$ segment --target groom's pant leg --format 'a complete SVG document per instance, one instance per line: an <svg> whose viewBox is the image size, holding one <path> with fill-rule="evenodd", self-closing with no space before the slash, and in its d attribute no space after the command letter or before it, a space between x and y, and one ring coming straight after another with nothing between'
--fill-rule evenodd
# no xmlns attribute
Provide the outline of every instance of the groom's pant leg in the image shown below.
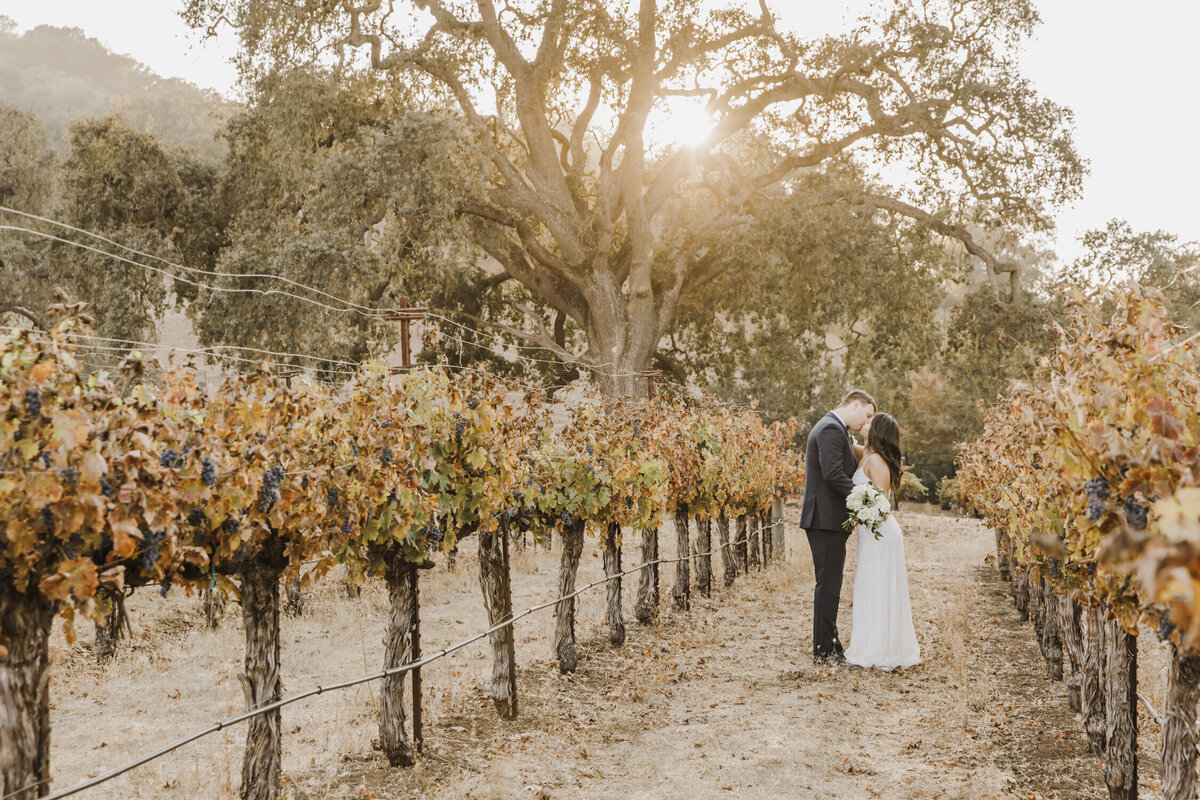
<svg viewBox="0 0 1200 800"><path fill-rule="evenodd" d="M806 532L813 558L816 583L814 594L813 640L813 654L818 657L842 651L836 624L843 577L847 536L844 532L815 529L810 529Z"/></svg>

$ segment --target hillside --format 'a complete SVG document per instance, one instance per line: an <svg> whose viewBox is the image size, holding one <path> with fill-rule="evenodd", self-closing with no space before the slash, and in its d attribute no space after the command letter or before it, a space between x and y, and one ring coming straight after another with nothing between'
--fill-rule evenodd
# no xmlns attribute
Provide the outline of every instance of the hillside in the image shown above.
<svg viewBox="0 0 1200 800"><path fill-rule="evenodd" d="M213 138L231 105L217 94L176 78L162 78L129 56L114 53L79 29L39 26L17 35L10 19L0 16L0 101L34 113L40 120L54 143L61 140L70 121L79 117L121 113L131 126L152 133L168 144L182 146L210 155L218 155L222 146Z"/></svg>

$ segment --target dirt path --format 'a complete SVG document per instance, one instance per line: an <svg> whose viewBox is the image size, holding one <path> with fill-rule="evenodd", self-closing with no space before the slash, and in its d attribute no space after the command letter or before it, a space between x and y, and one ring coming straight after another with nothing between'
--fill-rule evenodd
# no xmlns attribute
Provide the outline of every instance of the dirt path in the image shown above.
<svg viewBox="0 0 1200 800"><path fill-rule="evenodd" d="M427 759L409 775L390 774L376 757L347 761L334 784L348 797L581 798L911 798L1105 798L1099 762L1087 753L1062 685L1049 682L1029 628L1019 623L994 570L983 565L992 541L976 522L911 512L904 517L914 612L925 664L902 674L838 671L811 664L811 568L803 539L792 535L788 563L740 580L731 592L701 603L690 615L670 617L654 629L632 625L628 645L614 653L597 628L587 641L578 675L560 678L549 659L526 661L520 676L524 716L512 725L495 722L481 695L436 723L427 738ZM330 785L328 773L312 783L300 779L300 797L319 798ZM849 630L849 603L844 600L842 630ZM853 570L848 568L846 601Z"/></svg>
<svg viewBox="0 0 1200 800"><path fill-rule="evenodd" d="M286 796L300 800L332 798L699 798L1104 799L1101 762L1089 754L1062 684L1048 680L1030 628L1020 623L988 558L993 539L977 522L913 510L902 512L914 613L924 664L899 675L814 667L810 653L812 570L803 533L790 522L786 560L697 602L688 615L669 612L652 628L630 622L628 643L616 651L606 642L601 591L583 596L577 630L582 644L579 673L561 677L549 655L553 621L548 610L517 624L521 719L501 723L483 692L491 655L477 644L426 669L426 749L416 768L395 771L370 747L375 731L375 686L320 697L286 708L283 719ZM193 599L139 592L131 601L135 640L104 669L92 664L84 637L71 648L56 636L52 682L54 786L61 788L243 709L238 681L243 638L235 605L218 632L202 631ZM304 617L283 620L284 693L376 670L380 663L387 598L377 585L350 601L334 580L312 590ZM87 793L85 798L235 798L244 730L224 730ZM433 570L423 583L423 642L428 653L485 627L472 541L466 541L457 571ZM515 608L522 609L554 596L558 553L527 549L514 555ZM581 583L604 574L591 540L579 574ZM849 631L854 548L847 559L842 631ZM1144 751L1143 783L1157 775L1151 751ZM674 554L671 526L662 533L663 553ZM636 589L628 581L624 593L627 615Z"/></svg>

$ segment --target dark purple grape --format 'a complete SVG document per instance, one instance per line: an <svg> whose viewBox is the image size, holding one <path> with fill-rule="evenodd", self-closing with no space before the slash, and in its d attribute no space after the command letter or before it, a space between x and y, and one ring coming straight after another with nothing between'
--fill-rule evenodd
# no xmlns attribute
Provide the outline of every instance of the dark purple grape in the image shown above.
<svg viewBox="0 0 1200 800"><path fill-rule="evenodd" d="M1148 508L1140 504L1133 497L1128 497L1123 500L1126 519L1129 525L1135 530L1141 530L1145 529L1148 519Z"/></svg>
<svg viewBox="0 0 1200 800"><path fill-rule="evenodd" d="M50 507L46 506L41 509L40 516L42 524L48 533L53 531L54 525L54 518L53 513Z"/></svg>
<svg viewBox="0 0 1200 800"><path fill-rule="evenodd" d="M382 463L386 466L390 466L393 462L393 452L390 446L385 445L382 449L381 458Z"/></svg>
<svg viewBox="0 0 1200 800"><path fill-rule="evenodd" d="M172 448L168 448L160 458L160 465L166 468L172 468L177 469L183 465L184 459L182 454Z"/></svg>
<svg viewBox="0 0 1200 800"><path fill-rule="evenodd" d="M186 520L188 524L197 527L205 525L207 518L202 508L192 508Z"/></svg>
<svg viewBox="0 0 1200 800"><path fill-rule="evenodd" d="M110 499L113 497L113 488L107 477L102 477L100 481L100 491L103 496Z"/></svg>
<svg viewBox="0 0 1200 800"><path fill-rule="evenodd" d="M1109 498L1109 485L1107 481L1104 477L1099 476L1089 479L1085 484L1085 491L1088 496L1102 500Z"/></svg>
<svg viewBox="0 0 1200 800"><path fill-rule="evenodd" d="M77 488L78 476L78 470L74 467L66 467L61 472L61 476L63 484L69 491L73 491Z"/></svg>
<svg viewBox="0 0 1200 800"><path fill-rule="evenodd" d="M336 508L338 503L339 495L337 487L327 487L327 504L330 509Z"/></svg>
<svg viewBox="0 0 1200 800"><path fill-rule="evenodd" d="M202 467L201 478L203 485L211 487L217 482L217 474L215 466L210 458L205 457L202 462Z"/></svg>
<svg viewBox="0 0 1200 800"><path fill-rule="evenodd" d="M1102 518L1106 511L1106 505L1101 501L1093 499L1089 502L1088 513L1089 520L1097 524Z"/></svg>
<svg viewBox="0 0 1200 800"><path fill-rule="evenodd" d="M42 402L38 390L34 387L30 387L25 390L24 397L26 416L31 419L40 416L42 408Z"/></svg>

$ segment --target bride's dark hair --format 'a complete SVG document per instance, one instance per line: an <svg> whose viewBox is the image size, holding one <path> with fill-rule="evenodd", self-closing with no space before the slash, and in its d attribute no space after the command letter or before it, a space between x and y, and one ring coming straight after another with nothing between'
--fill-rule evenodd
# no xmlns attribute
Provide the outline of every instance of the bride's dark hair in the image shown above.
<svg viewBox="0 0 1200 800"><path fill-rule="evenodd" d="M886 413L877 413L871 419L867 443L869 447L883 459L889 470L892 491L898 493L903 471L900 444L900 431L897 421Z"/></svg>

